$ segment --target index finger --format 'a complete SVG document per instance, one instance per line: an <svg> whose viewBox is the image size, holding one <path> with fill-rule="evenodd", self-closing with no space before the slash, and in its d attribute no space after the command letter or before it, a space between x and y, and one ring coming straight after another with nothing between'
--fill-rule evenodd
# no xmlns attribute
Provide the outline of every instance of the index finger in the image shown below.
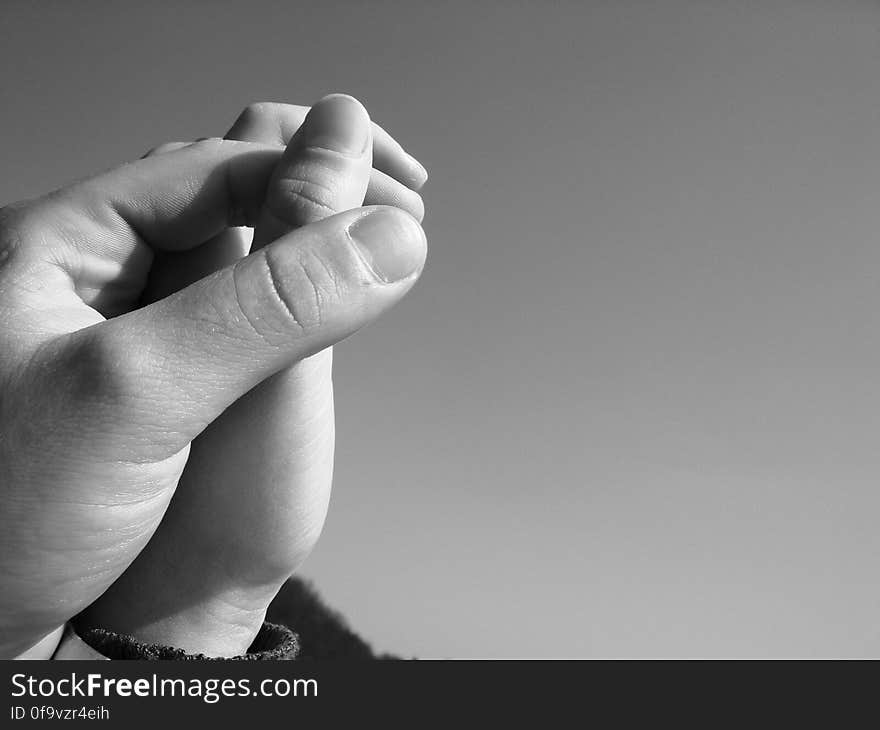
<svg viewBox="0 0 880 730"><path fill-rule="evenodd" d="M147 157L69 186L36 201L28 207L28 218L34 226L42 226L50 235L41 238L49 242L41 247L44 256L52 253L53 241L57 241L66 250L74 247L79 253L73 260L109 259L123 261L143 244L157 250L176 251L193 248L231 226L254 225L272 172L283 152L278 147L251 143L213 139L195 143L163 154Z"/></svg>

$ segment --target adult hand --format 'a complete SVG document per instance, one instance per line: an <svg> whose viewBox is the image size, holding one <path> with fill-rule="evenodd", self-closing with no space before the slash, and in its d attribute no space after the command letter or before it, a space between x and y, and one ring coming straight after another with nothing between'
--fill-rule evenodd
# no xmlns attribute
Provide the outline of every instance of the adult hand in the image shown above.
<svg viewBox="0 0 880 730"><path fill-rule="evenodd" d="M333 471L334 427L330 347L268 378L226 410L194 441L180 484L160 527L132 565L77 621L80 626L99 626L135 636L145 643L161 643L208 655L242 654L256 635L271 599L316 543L326 516ZM303 122L304 107L263 103L247 109L226 136L269 144L287 143L287 151L273 174L253 236L238 228L191 252L164 254L154 267L146 290L150 299L161 298L227 262L224 257L238 257L294 229L367 202L399 206L420 220L424 211L421 198L412 188L419 187L427 174L380 128L373 126L365 109L353 98L334 94L315 105ZM329 280L314 295L317 302L348 283Z"/></svg>
<svg viewBox="0 0 880 730"><path fill-rule="evenodd" d="M0 652L7 657L26 649L93 602L124 571L149 540L163 516L189 457L191 443L236 400L275 373L328 347L381 314L407 292L423 268L425 236L413 217L393 207L358 208L297 229L169 296L140 307L157 253L196 249L232 226L256 225L262 213L264 194L283 152L276 147L225 140L209 140L144 159L0 212L0 480L5 494L0 519Z"/></svg>

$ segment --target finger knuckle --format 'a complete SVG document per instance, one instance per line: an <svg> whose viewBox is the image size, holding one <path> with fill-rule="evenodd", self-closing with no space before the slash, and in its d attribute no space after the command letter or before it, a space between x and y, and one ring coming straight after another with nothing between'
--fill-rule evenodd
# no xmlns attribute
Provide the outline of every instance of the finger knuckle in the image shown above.
<svg viewBox="0 0 880 730"><path fill-rule="evenodd" d="M293 260L283 259L269 247L265 256L269 288L272 295L280 304L286 312L292 325L302 334L308 334L323 325L336 300L341 296L341 288L331 266L326 263L319 253L308 251L297 252Z"/></svg>
<svg viewBox="0 0 880 730"><path fill-rule="evenodd" d="M267 197L266 204L273 216L282 221L294 225L302 225L320 220L338 212L335 205L337 190L331 185L318 180L295 176L286 176L275 181Z"/></svg>
<svg viewBox="0 0 880 730"><path fill-rule="evenodd" d="M231 144L229 141L218 137L200 138L187 146L187 151L191 151L196 154L212 155L222 151L223 148Z"/></svg>
<svg viewBox="0 0 880 730"><path fill-rule="evenodd" d="M148 150L142 157L142 159L161 155L173 151L177 150L185 146L185 143L176 141L172 141L168 142L165 142L155 146Z"/></svg>

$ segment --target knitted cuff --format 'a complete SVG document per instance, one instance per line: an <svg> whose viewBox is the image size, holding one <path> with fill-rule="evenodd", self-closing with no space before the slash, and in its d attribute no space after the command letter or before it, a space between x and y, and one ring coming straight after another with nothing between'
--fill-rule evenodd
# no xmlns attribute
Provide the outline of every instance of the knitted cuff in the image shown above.
<svg viewBox="0 0 880 730"><path fill-rule="evenodd" d="M82 640L93 649L110 660L294 660L298 654L300 646L298 636L285 626L264 622L259 632L245 655L231 657L210 657L203 654L188 654L184 650L158 644L143 644L131 636L120 634L101 628L92 628L77 633Z"/></svg>

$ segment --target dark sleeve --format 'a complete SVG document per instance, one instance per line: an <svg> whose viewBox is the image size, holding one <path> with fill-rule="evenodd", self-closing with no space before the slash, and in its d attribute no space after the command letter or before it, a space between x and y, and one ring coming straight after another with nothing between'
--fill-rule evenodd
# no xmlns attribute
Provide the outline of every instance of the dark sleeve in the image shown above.
<svg viewBox="0 0 880 730"><path fill-rule="evenodd" d="M353 631L339 613L326 606L312 586L301 579L293 578L287 581L268 608L267 619L247 653L230 659L235 660L288 660L297 659L352 660L398 659L390 655L376 655L370 645ZM154 644L144 644L132 637L100 628L77 629L77 634L88 646L109 659L118 660L199 660L218 659L200 654L189 654L178 648Z"/></svg>
<svg viewBox="0 0 880 730"><path fill-rule="evenodd" d="M156 644L144 644L130 636L116 633L105 629L95 628L77 631L80 638L93 649L110 660L295 660L299 652L299 637L287 627L267 622L266 621L246 654L230 658L210 657L203 654L189 654L178 648Z"/></svg>
<svg viewBox="0 0 880 730"><path fill-rule="evenodd" d="M395 659L399 657L388 655L376 655L370 645L350 628L342 615L327 606L310 584L298 578L291 578L281 589L267 610L267 620L294 628L300 637L300 652L297 659L351 660Z"/></svg>

